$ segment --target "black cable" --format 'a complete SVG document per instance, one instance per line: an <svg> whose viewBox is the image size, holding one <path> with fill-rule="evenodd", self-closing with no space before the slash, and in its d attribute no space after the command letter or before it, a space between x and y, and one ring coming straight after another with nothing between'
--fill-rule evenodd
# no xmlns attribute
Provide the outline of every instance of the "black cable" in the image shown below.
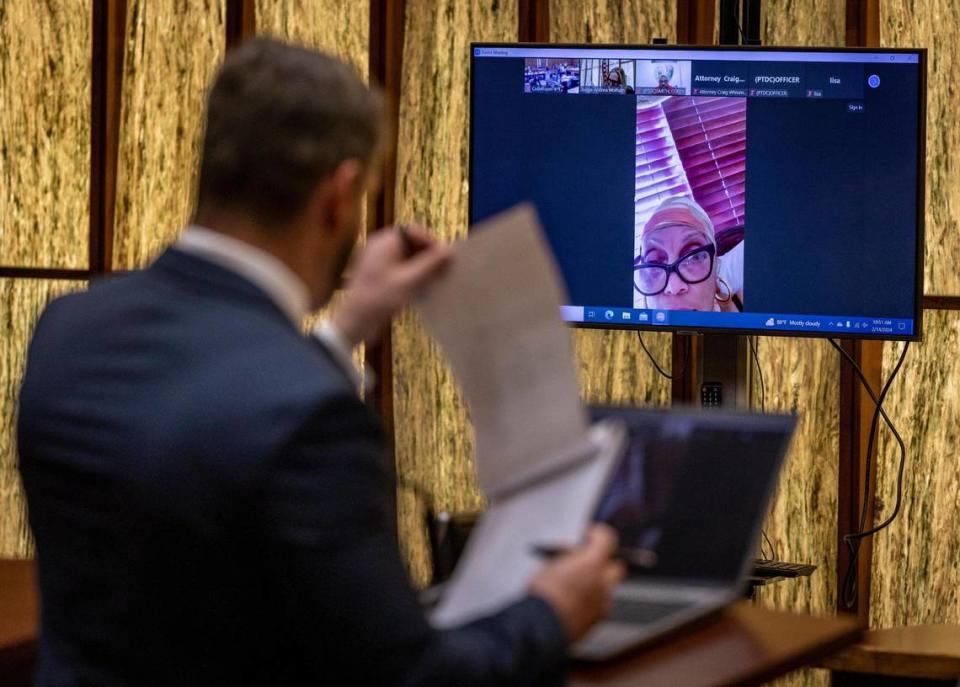
<svg viewBox="0 0 960 687"><path fill-rule="evenodd" d="M778 560L776 549L764 529L761 529L762 540L761 541L761 555L763 556L762 561L767 562ZM765 552L763 547L765 541L770 551L769 557Z"/></svg>
<svg viewBox="0 0 960 687"><path fill-rule="evenodd" d="M899 470L897 492L897 498L895 504L895 510L887 520L879 525L867 531L861 531L857 537L862 538L878 531L889 525L899 511L901 502L902 476L904 468L906 449L901 437L891 428L895 433L902 452ZM883 388L879 397L879 404L881 408L891 384L903 364L909 344L907 341L904 346L897 364L891 374ZM867 451L869 455L872 451L880 413L875 409L871 422ZM861 514L860 530L862 530L866 523L868 507L866 501ZM889 426L889 418L884 415L885 421Z"/></svg>
<svg viewBox="0 0 960 687"><path fill-rule="evenodd" d="M758 354L758 343L755 337L748 337L747 338L756 367L760 386L760 411L765 413L765 386Z"/></svg>
<svg viewBox="0 0 960 687"><path fill-rule="evenodd" d="M875 404L868 437L867 456L872 454L875 434L881 416L897 442L900 452L896 490L896 499L892 513L880 524L869 529L865 529L870 500L869 462L864 473L864 495L858 531L844 535L843 540L847 545L850 555L847 571L844 576L843 587L840 591L844 605L848 608L852 608L856 602L857 594L858 561L860 546L862 540L882 530L891 524L898 515L902 505L902 489L906 458L906 448L902 438L883 407L883 402L906 357L910 342L905 343L897 363L882 388L878 397L867 381L858 363L840 346L832 339L827 340L850 364L863 386Z"/></svg>
<svg viewBox="0 0 960 687"><path fill-rule="evenodd" d="M748 41L742 27L740 14L742 10L741 4L738 0L736 10L734 14L734 21L740 36L741 41L741 45L747 45Z"/></svg>
<svg viewBox="0 0 960 687"><path fill-rule="evenodd" d="M895 437L901 450L902 458L905 458L905 445L900 435L897 431L882 405L892 383L903 363L910 343L906 342L896 365L890 376L882 388L879 398L875 393L866 380L861 369L854 359L831 339L828 340L845 357L852 366L861 382L875 404L875 409L872 417L867 447L867 455L871 454L880 415ZM884 523L868 531L850 535L862 538L878 531L890 523L891 517ZM869 502L865 499L864 505L862 509L860 529L865 527ZM899 499L894 507L899 510ZM869 474L865 474L865 478L869 478ZM865 489L865 497L869 496Z"/></svg>
<svg viewBox="0 0 960 687"><path fill-rule="evenodd" d="M765 385L760 364L758 353L758 343L755 337L748 336L747 339L755 366L757 371L760 387L760 411L765 413ZM763 555L763 540L767 543L770 551L770 557L765 557L764 562L779 560L777 548L773 543L763 528L761 528L762 541L761 542L761 552Z"/></svg>
<svg viewBox="0 0 960 687"><path fill-rule="evenodd" d="M687 349L683 367L679 373L672 374L668 373L664 370L653 356L647 347L642 337L642 332L638 330L637 333L638 339L643 350L658 373L667 379L672 380L676 377L682 377L687 369L689 360L689 346Z"/></svg>

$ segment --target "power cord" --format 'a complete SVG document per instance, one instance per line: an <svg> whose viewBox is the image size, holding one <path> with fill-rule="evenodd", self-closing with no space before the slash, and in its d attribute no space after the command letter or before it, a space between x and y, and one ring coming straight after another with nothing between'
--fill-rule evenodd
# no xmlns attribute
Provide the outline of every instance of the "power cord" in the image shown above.
<svg viewBox="0 0 960 687"><path fill-rule="evenodd" d="M735 25L739 34L741 45L747 45L748 41L742 27L741 19L740 15L742 10L740 1L738 0L735 5L733 16Z"/></svg>
<svg viewBox="0 0 960 687"><path fill-rule="evenodd" d="M777 549L763 528L761 530L762 539L760 543L761 563L767 563L779 560L779 554ZM764 549L764 542L769 550L769 556Z"/></svg>
<svg viewBox="0 0 960 687"><path fill-rule="evenodd" d="M858 560L860 547L862 540L882 530L891 524L898 515L902 505L902 491L906 457L905 443L883 407L883 402L906 357L910 342L905 342L897 363L882 387L878 397L867 381L858 363L839 345L832 339L828 339L829 343L848 361L864 388L875 404L868 437L867 456L872 454L874 439L881 416L897 442L900 452L896 489L896 501L892 512L881 524L865 530L870 500L870 479L868 462L864 476L864 494L858 531L844 535L843 540L849 549L850 557L841 590L842 600L846 608L853 608L857 600Z"/></svg>
<svg viewBox="0 0 960 687"><path fill-rule="evenodd" d="M760 386L760 412L765 412L765 386L758 354L759 343L756 337L747 336L747 340L751 351L752 358L755 365ZM762 540L761 543L761 552L763 562L767 562L779 560L779 553L778 549L771 540L764 529L761 529ZM763 544L765 540L770 552L769 558L764 553Z"/></svg>
<svg viewBox="0 0 960 687"><path fill-rule="evenodd" d="M751 351L753 360L755 364L758 376L760 387L760 411L765 413L765 386L762 371L759 360L758 351L759 345L757 337L748 337L747 338Z"/></svg>
<svg viewBox="0 0 960 687"><path fill-rule="evenodd" d="M679 373L667 373L661 366L646 346L642 336L642 332L638 330L637 335L641 347L658 373L667 379L672 380L676 377L682 377L686 372L689 362L689 346L687 349L684 364Z"/></svg>
<svg viewBox="0 0 960 687"><path fill-rule="evenodd" d="M741 45L748 45L748 40L743 30L739 14L740 7L738 2L737 12L735 16L735 23L740 36L741 41Z"/></svg>

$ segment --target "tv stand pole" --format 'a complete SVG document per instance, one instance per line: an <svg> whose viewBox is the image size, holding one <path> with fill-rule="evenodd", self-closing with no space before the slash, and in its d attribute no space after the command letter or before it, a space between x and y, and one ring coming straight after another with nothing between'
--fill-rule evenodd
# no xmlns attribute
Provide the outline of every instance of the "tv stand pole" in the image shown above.
<svg viewBox="0 0 960 687"><path fill-rule="evenodd" d="M692 399L694 403L719 396L719 408L747 410L751 407L752 391L752 371L749 342L745 336L728 334L704 334L698 343L695 368L697 372L694 377L696 397ZM760 26L761 0L719 0L719 44L760 45Z"/></svg>
<svg viewBox="0 0 960 687"><path fill-rule="evenodd" d="M697 381L701 396L697 400L707 406L714 406L706 399L719 397L719 408L734 410L748 410L751 405L752 395L751 391L752 373L749 342L745 336L726 334L704 334L699 343L698 369L699 373Z"/></svg>

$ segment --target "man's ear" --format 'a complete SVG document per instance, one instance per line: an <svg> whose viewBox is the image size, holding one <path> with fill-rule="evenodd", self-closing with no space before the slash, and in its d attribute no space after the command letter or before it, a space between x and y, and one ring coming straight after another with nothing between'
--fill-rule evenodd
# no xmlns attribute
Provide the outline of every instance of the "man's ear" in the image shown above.
<svg viewBox="0 0 960 687"><path fill-rule="evenodd" d="M357 218L355 217L357 200L362 193L362 185L364 172L363 167L357 159L347 159L336 168L330 178L328 186L329 190L326 199L327 224L335 231L339 231L346 227L354 226Z"/></svg>

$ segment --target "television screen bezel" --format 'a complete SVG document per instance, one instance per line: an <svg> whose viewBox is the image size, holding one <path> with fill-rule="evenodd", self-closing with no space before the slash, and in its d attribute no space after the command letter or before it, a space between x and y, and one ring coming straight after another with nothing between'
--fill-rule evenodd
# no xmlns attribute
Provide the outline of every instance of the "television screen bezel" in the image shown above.
<svg viewBox="0 0 960 687"><path fill-rule="evenodd" d="M474 128L474 69L477 49L494 48L527 48L611 50L687 51L698 52L749 52L766 53L789 52L868 54L874 53L893 54L914 54L918 56L919 81L917 144L917 217L914 327L911 335L859 333L852 332L794 331L742 328L642 324L644 323L565 322L571 327L587 329L646 331L682 334L732 334L750 336L773 336L807 338L832 338L921 342L923 332L923 299L925 247L926 127L927 93L927 48L834 47L785 46L670 45L587 43L471 42L470 47L468 175L467 210L469 228L474 225L472 194L474 185L473 170Z"/></svg>

